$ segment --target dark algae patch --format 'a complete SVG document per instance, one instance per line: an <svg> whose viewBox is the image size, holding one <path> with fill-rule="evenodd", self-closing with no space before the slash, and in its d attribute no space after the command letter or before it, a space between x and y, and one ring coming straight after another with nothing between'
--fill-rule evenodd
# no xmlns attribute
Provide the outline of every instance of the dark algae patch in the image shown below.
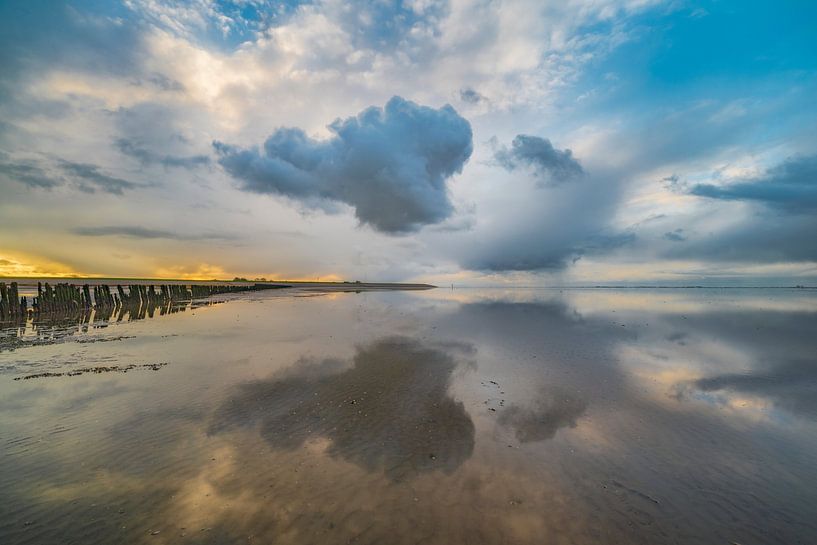
<svg viewBox="0 0 817 545"><path fill-rule="evenodd" d="M14 381L67 376L69 377L78 376L86 374L98 374L115 372L120 373L125 373L135 370L150 370L157 371L169 364L165 362L161 363L142 364L138 365L134 364L123 366L103 366L80 368L64 372L47 372L19 377L14 377Z"/></svg>

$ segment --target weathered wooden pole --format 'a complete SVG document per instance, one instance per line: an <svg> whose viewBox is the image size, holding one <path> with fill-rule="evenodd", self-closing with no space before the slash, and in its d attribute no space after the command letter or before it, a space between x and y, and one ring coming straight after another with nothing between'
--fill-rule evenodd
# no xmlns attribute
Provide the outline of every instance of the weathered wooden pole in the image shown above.
<svg viewBox="0 0 817 545"><path fill-rule="evenodd" d="M11 282L10 287L8 294L9 305L9 309L13 315L17 315L20 310L20 298L18 294L18 287L16 282Z"/></svg>
<svg viewBox="0 0 817 545"><path fill-rule="evenodd" d="M45 286L45 290L44 294L45 298L43 308L44 311L49 312L53 309L53 294L51 286L46 281Z"/></svg>
<svg viewBox="0 0 817 545"><path fill-rule="evenodd" d="M7 296L7 289L5 283L0 282L0 319L4 319L9 311L7 310L8 306L7 301L8 301Z"/></svg>

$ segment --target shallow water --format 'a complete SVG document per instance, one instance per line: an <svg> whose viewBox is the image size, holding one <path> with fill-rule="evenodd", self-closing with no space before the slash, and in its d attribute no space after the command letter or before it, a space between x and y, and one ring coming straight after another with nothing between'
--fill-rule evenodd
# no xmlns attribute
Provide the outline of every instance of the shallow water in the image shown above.
<svg viewBox="0 0 817 545"><path fill-rule="evenodd" d="M317 293L259 292L218 298L222 303L142 316L104 316L66 323L35 324L4 331L0 351L0 543L442 543L696 543L817 543L817 293L806 290L436 290L424 292Z"/></svg>

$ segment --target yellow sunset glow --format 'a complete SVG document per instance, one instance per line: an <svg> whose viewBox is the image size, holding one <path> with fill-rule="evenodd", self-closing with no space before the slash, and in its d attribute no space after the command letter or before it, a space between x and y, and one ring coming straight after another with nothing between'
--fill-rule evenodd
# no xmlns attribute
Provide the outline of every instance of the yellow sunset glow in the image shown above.
<svg viewBox="0 0 817 545"><path fill-rule="evenodd" d="M77 271L64 264L52 261L35 258L28 256L3 253L0 253L0 277L40 277L44 276L53 277L62 277L95 276Z"/></svg>

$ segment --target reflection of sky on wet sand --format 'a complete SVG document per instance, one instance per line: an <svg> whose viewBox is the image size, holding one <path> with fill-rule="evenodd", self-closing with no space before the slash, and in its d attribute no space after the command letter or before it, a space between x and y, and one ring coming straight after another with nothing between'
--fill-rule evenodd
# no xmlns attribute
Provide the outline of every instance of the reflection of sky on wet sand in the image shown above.
<svg viewBox="0 0 817 545"><path fill-rule="evenodd" d="M817 540L811 509L817 499L817 409L817 297L809 292L710 290L436 290L422 293L372 293L306 297L254 294L220 305L138 321L117 323L85 333L110 340L84 344L82 331L66 341L0 352L0 543L178 543L270 542L281 543L656 543L805 543ZM161 370L12 381L19 375L98 362L126 365L168 361Z"/></svg>

